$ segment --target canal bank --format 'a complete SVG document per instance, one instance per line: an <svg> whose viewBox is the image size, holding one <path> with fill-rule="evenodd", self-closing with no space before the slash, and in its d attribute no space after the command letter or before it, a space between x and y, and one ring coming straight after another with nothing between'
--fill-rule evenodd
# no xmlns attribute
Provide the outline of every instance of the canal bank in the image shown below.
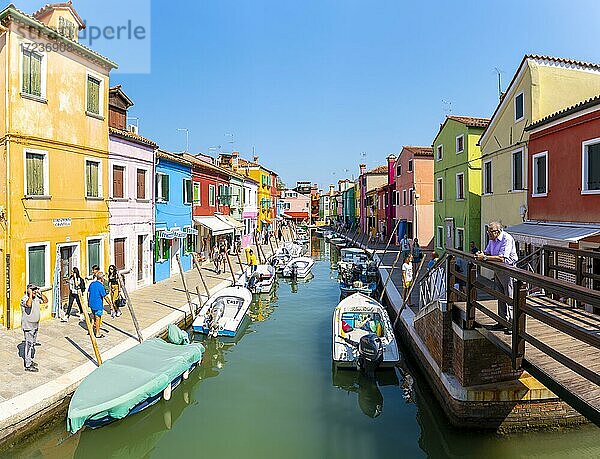
<svg viewBox="0 0 600 459"><path fill-rule="evenodd" d="M509 432L527 429L548 429L586 424L588 420L532 376L524 371L514 371L509 357L499 350L484 337L485 330L467 330L457 324L443 302L435 302L424 307L420 306L419 284L414 287L411 297L413 307L402 307L402 276L400 266L396 266L387 285L384 298L393 321L400 310L402 312L396 322L399 338L426 378L450 423L456 427L472 429L486 429L498 432ZM394 247L383 254L385 246L381 244L371 244L367 247L374 251L376 259L385 256L379 271L381 282L385 283L391 266L395 260L398 251Z"/></svg>
<svg viewBox="0 0 600 459"><path fill-rule="evenodd" d="M28 373L23 370L23 338L21 330L0 330L0 338L4 344L2 352L2 371L0 375L0 450L21 440L54 419L64 417L71 396L82 380L97 367L84 319L72 317L67 323L54 320L41 322L38 337L40 346L35 349L35 357L40 369L39 373ZM136 290L130 296L144 339L164 335L169 324L189 325L191 316L186 294L182 285L181 276L177 275L153 285ZM97 341L103 361L109 359L138 344L136 332L129 308L124 308L122 316L113 320L106 313L101 330L105 336ZM211 294L231 284L231 274L229 270L218 275L214 272L212 263L206 261L201 269L204 279ZM196 289L200 290L202 299L206 299L199 273L194 269L184 274L194 307L198 308L199 301ZM270 247L262 246L263 252L270 255ZM234 256L232 262L234 267L239 268Z"/></svg>

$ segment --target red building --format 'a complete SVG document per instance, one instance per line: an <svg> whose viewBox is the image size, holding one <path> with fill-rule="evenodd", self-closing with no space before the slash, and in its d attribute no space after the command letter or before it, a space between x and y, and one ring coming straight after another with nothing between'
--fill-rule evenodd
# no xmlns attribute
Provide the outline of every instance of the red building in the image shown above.
<svg viewBox="0 0 600 459"><path fill-rule="evenodd" d="M388 189L387 185L383 185L385 186L378 187L376 191L377 199L377 232L379 235L379 241L382 241L387 235L387 212L386 210L388 206Z"/></svg>
<svg viewBox="0 0 600 459"><path fill-rule="evenodd" d="M521 209L525 222L507 229L520 244L520 251L525 252L545 244L568 246L574 248L588 248L597 249L600 244L600 95L544 118L525 129L530 132L528 151L528 187L527 208Z"/></svg>

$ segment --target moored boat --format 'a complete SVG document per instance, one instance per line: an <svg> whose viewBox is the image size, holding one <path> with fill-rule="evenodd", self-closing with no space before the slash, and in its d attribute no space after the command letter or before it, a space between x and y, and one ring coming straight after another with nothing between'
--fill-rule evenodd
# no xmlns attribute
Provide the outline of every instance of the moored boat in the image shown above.
<svg viewBox="0 0 600 459"><path fill-rule="evenodd" d="M235 337L240 330L242 325L247 317L248 310L252 301L252 294L248 288L236 285L237 286L227 287L220 290L212 296L206 301L192 325L194 332L208 335L214 337L220 336L225 337Z"/></svg>
<svg viewBox="0 0 600 459"><path fill-rule="evenodd" d="M282 271L282 276L287 277L303 278L307 276L311 271L314 264L314 260L309 257L297 257L291 259L285 266Z"/></svg>
<svg viewBox="0 0 600 459"><path fill-rule="evenodd" d="M335 309L333 315L332 342L332 355L334 366L340 368L356 368L368 374L374 373L377 368L397 365L399 358L399 352L392 326L387 313L382 305L372 298L361 293L355 293L342 300Z"/></svg>
<svg viewBox="0 0 600 459"><path fill-rule="evenodd" d="M255 272L251 272L251 267L247 268L245 273L246 279L245 285L253 294L269 293L275 287L276 271L272 265L266 264L257 265Z"/></svg>
<svg viewBox="0 0 600 459"><path fill-rule="evenodd" d="M74 393L69 405L67 419L67 430L73 434L84 427L98 428L141 411L162 399L169 400L172 392L198 365L202 358L205 348L198 343L189 344L186 334L173 325L169 325L169 336L174 327L181 332L183 344L172 344L158 338L149 339L106 361L84 379Z"/></svg>

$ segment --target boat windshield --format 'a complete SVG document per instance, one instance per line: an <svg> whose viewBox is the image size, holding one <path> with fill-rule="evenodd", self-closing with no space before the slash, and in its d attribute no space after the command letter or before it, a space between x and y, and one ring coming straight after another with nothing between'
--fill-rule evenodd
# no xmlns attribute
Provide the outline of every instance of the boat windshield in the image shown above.
<svg viewBox="0 0 600 459"><path fill-rule="evenodd" d="M341 317L342 321L342 326L349 331L358 329L377 334L380 337L384 336L385 332L384 327L384 323L380 314L375 312L344 312Z"/></svg>

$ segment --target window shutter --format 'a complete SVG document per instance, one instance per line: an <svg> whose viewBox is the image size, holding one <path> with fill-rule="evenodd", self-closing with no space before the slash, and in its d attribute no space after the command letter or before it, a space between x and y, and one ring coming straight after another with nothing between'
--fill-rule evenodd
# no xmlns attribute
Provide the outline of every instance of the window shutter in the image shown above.
<svg viewBox="0 0 600 459"><path fill-rule="evenodd" d="M27 195L44 195L44 155L32 153L26 153L26 159L27 191Z"/></svg>
<svg viewBox="0 0 600 459"><path fill-rule="evenodd" d="M167 175L162 175L162 199L165 201L169 201L169 176Z"/></svg>
<svg viewBox="0 0 600 459"><path fill-rule="evenodd" d="M155 232L155 240L154 251L155 261L161 260L160 259L160 246L159 231Z"/></svg>
<svg viewBox="0 0 600 459"><path fill-rule="evenodd" d="M35 247L30 247L28 251L29 263L29 274L28 283L34 284L38 286L45 286L46 283L45 272L46 253L45 246L37 246Z"/></svg>
<svg viewBox="0 0 600 459"><path fill-rule="evenodd" d="M22 57L22 66L23 64L22 71L23 75L22 88L23 93L31 93L31 88L30 84L31 80L31 53L24 50Z"/></svg>
<svg viewBox="0 0 600 459"><path fill-rule="evenodd" d="M99 164L95 162L91 161L86 161L86 196L91 197L99 197Z"/></svg>
<svg viewBox="0 0 600 459"><path fill-rule="evenodd" d="M593 144L587 146L587 161L588 165L587 176L587 190L600 190L600 144Z"/></svg>
<svg viewBox="0 0 600 459"><path fill-rule="evenodd" d="M36 54L31 54L31 94L38 96L41 96L41 71L42 57Z"/></svg>
<svg viewBox="0 0 600 459"><path fill-rule="evenodd" d="M118 198L124 198L124 167L120 166L113 166L113 197Z"/></svg>
<svg viewBox="0 0 600 459"><path fill-rule="evenodd" d="M161 175L159 174L158 173L155 177L155 200L159 200L161 198L159 190L162 190L161 185Z"/></svg>
<svg viewBox="0 0 600 459"><path fill-rule="evenodd" d="M146 197L145 186L145 170L141 169L137 169L137 193L136 195L138 199L145 199Z"/></svg>
<svg viewBox="0 0 600 459"><path fill-rule="evenodd" d="M93 240L88 242L88 273L91 274L91 267L94 265L100 265L100 248L101 240Z"/></svg>
<svg viewBox="0 0 600 459"><path fill-rule="evenodd" d="M193 186L193 199L194 203L200 204L200 183L194 183Z"/></svg>
<svg viewBox="0 0 600 459"><path fill-rule="evenodd" d="M121 270L125 268L125 239L120 238L114 240L114 255L115 265L118 270Z"/></svg>
<svg viewBox="0 0 600 459"><path fill-rule="evenodd" d="M167 260L170 258L170 241L168 240L163 240L162 253L162 259Z"/></svg>
<svg viewBox="0 0 600 459"><path fill-rule="evenodd" d="M87 110L92 113L99 114L99 103L100 81L88 75L88 99Z"/></svg>

